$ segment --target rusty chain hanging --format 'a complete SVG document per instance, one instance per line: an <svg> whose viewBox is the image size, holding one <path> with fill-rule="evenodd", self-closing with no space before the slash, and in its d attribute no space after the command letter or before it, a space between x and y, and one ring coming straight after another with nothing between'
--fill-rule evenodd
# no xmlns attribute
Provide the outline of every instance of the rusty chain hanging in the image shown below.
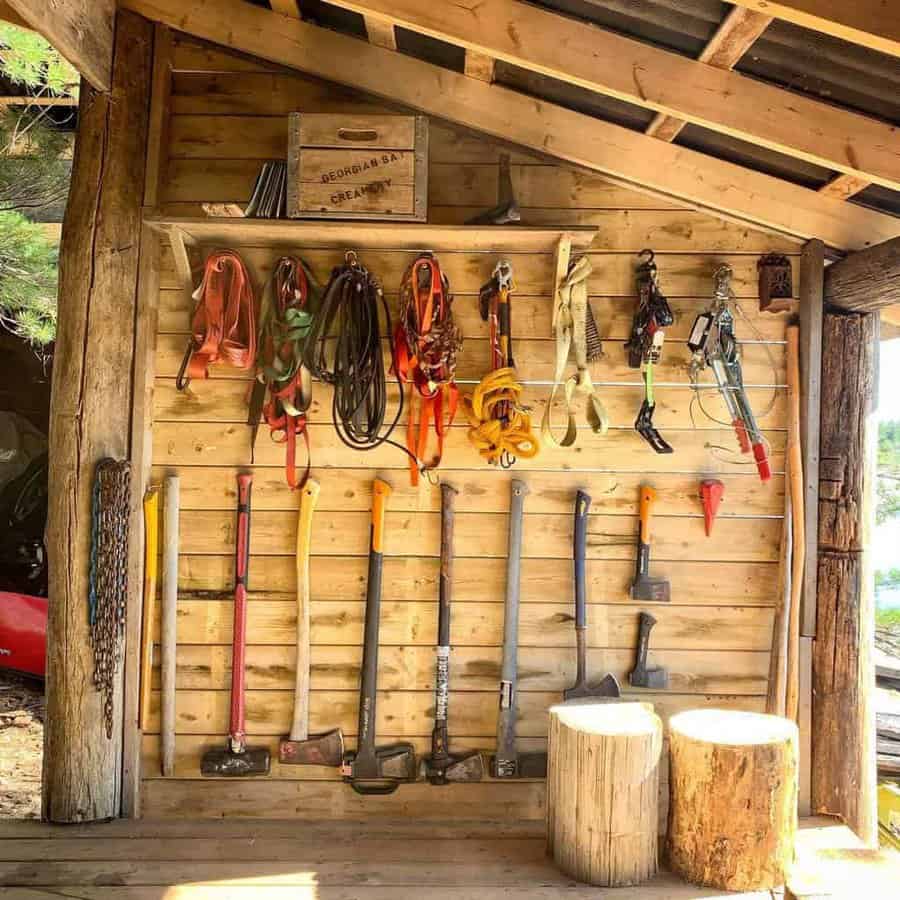
<svg viewBox="0 0 900 900"><path fill-rule="evenodd" d="M121 660L121 643L126 621L129 507L130 503L130 466L128 462L106 458L97 465L93 490L91 551L89 589L89 625L94 654L94 686L104 697L104 715L107 738L112 739L115 676Z"/></svg>

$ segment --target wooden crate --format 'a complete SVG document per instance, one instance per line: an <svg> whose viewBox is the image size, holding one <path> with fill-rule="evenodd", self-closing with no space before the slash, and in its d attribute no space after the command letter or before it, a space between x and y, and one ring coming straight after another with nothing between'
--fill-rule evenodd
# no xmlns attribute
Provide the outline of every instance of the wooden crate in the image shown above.
<svg viewBox="0 0 900 900"><path fill-rule="evenodd" d="M381 219L425 222L427 217L428 122L425 116L401 116L293 113L289 117L288 187L288 215L293 218Z"/></svg>

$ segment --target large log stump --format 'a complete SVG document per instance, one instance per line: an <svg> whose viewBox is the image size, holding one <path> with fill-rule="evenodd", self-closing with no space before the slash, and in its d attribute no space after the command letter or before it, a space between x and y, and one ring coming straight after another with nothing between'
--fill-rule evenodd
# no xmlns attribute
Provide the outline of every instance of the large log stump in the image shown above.
<svg viewBox="0 0 900 900"><path fill-rule="evenodd" d="M548 852L562 871L579 881L599 886L639 885L657 872L659 765L662 743L662 723L649 703L569 703L551 708L547 787L547 818Z"/></svg>
<svg viewBox="0 0 900 900"><path fill-rule="evenodd" d="M670 763L670 798L668 832L668 861L673 871L695 884L736 891L771 889L784 883L786 870L793 860L797 817L798 766L798 730L794 723L784 718L740 711L707 709L690 711L674 716L669 723Z"/></svg>

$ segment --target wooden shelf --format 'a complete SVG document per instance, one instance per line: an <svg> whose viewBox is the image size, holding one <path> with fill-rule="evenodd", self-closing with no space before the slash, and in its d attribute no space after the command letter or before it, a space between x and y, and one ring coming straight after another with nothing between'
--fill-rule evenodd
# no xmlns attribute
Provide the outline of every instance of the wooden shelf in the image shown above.
<svg viewBox="0 0 900 900"><path fill-rule="evenodd" d="M180 232L186 244L217 245L224 247L286 245L302 248L355 248L415 251L522 252L556 253L561 240L568 241L573 249L589 247L598 231L593 227L568 227L559 229L518 226L465 226L406 223L383 223L356 221L284 220L229 218L188 218L147 216L144 223L162 233Z"/></svg>

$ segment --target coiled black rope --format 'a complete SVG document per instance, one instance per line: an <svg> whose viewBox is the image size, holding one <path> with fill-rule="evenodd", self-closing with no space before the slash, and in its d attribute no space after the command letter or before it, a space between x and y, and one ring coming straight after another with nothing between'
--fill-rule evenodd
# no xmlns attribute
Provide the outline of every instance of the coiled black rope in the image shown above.
<svg viewBox="0 0 900 900"><path fill-rule="evenodd" d="M359 450L371 450L388 443L408 454L406 447L389 439L402 415L404 406L402 384L395 367L392 342L387 342L398 391L398 409L390 423L385 427L387 412L387 385L384 361L384 345L378 312L383 312L388 336L392 334L391 315L380 284L359 262L354 251L348 251L344 264L333 270L304 347L304 363L316 378L333 386L333 419L338 436L346 446Z"/></svg>

